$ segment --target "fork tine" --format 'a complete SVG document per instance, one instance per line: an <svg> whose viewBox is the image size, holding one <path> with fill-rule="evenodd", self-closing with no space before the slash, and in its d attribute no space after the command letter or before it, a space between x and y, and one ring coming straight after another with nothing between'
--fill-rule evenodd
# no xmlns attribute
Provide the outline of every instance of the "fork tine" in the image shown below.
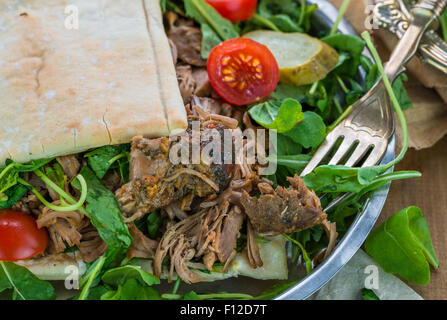
<svg viewBox="0 0 447 320"><path fill-rule="evenodd" d="M365 161L362 167L374 166L375 165L380 161L384 154L387 146L383 141L378 141L368 157Z"/></svg>
<svg viewBox="0 0 447 320"><path fill-rule="evenodd" d="M353 167L358 161L362 159L363 155L364 156L371 146L371 144L365 144L360 143L356 148L350 157L347 161L345 165L345 166L349 167Z"/></svg>
<svg viewBox="0 0 447 320"><path fill-rule="evenodd" d="M330 161L329 160L329 165L337 165L340 161L348 152L351 148L355 140L351 138L349 138L345 136L342 142L337 151Z"/></svg>
<svg viewBox="0 0 447 320"><path fill-rule="evenodd" d="M336 135L331 133L326 138L326 139L319 148L313 156L312 158L300 175L302 177L312 172L320 163L333 147L339 136Z"/></svg>

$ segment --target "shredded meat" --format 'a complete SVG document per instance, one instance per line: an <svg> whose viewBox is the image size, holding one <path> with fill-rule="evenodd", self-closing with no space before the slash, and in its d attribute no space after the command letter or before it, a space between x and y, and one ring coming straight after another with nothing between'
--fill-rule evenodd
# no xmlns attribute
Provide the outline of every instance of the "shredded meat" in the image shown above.
<svg viewBox="0 0 447 320"><path fill-rule="evenodd" d="M49 249L50 253L62 253L67 247L78 246L80 245L81 235L77 229L81 226L83 215L77 212L59 212L51 210L45 207L42 211L36 222L38 227L41 228L46 227L50 237L50 245Z"/></svg>
<svg viewBox="0 0 447 320"><path fill-rule="evenodd" d="M212 89L208 76L208 74L206 68L194 68L192 72L192 75L195 82L196 86L195 85L194 95L201 97L207 97L211 95Z"/></svg>
<svg viewBox="0 0 447 320"><path fill-rule="evenodd" d="M221 115L227 117L231 117L232 115L232 109L231 105L220 100L218 100L211 98L195 96L192 99L192 103L193 105L198 107L205 112L209 113L210 114Z"/></svg>
<svg viewBox="0 0 447 320"><path fill-rule="evenodd" d="M176 13L170 12L169 11L166 15L168 21L169 27L167 34L169 39L174 43L177 50L178 58L187 64L200 67L206 66L206 62L201 55L201 50L202 34L200 28L195 27L192 20L179 19Z"/></svg>
<svg viewBox="0 0 447 320"><path fill-rule="evenodd" d="M227 185L229 178L227 165L212 163L208 165L203 162L194 165L190 154L189 164L175 164L170 160L171 149L179 150L199 142L193 136L190 125L186 136L180 136L174 141L170 141L169 138L147 139L139 136L132 139L130 173L131 181L116 191L116 195L127 223L134 221L153 210L165 207L176 201L187 198L190 203L194 197L202 198L217 193ZM201 150L214 140L214 132L221 132L220 136L223 140L225 124L219 124L212 128L201 126L200 145ZM219 118L223 116L213 115L216 121L226 121L233 126L233 121ZM204 119L199 122L204 124Z"/></svg>
<svg viewBox="0 0 447 320"><path fill-rule="evenodd" d="M218 245L218 257L222 263L226 263L231 260L229 259L236 254L236 243L239 236L239 230L241 229L244 217L239 207L234 206L225 218L223 222L223 225Z"/></svg>
<svg viewBox="0 0 447 320"><path fill-rule="evenodd" d="M107 249L107 245L104 242L99 235L97 230L90 224L81 230L82 236L80 246L78 246L81 256L82 260L88 263L92 262L98 259L101 255L105 253Z"/></svg>
<svg viewBox="0 0 447 320"><path fill-rule="evenodd" d="M73 155L69 155L65 156L61 156L56 158L57 161L62 167L69 180L72 180L79 172L80 168L80 164L77 158Z"/></svg>
<svg viewBox="0 0 447 320"><path fill-rule="evenodd" d="M153 258L157 247L158 246L158 242L147 237L133 224L128 225L128 228L133 240L131 245L127 252L127 258Z"/></svg>
<svg viewBox="0 0 447 320"><path fill-rule="evenodd" d="M250 222L248 220L247 225L247 245L246 250L248 259L250 264L253 268L262 267L263 263L260 254L259 248L257 244L255 236L255 231L254 233L253 228Z"/></svg>
<svg viewBox="0 0 447 320"><path fill-rule="evenodd" d="M276 235L284 233L290 233L308 228L320 224L326 220L326 215L322 210L320 200L315 194L306 187L303 180L297 176L291 178L289 176L288 181L292 184L289 190L279 186L275 190L268 184L262 183L259 188L262 195L258 198L250 196L245 190L242 193L241 203L255 231L261 234L272 235Z"/></svg>
<svg viewBox="0 0 447 320"><path fill-rule="evenodd" d="M192 69L190 65L177 65L176 68L176 73L180 91L182 97L185 104L191 102L192 97L195 91L196 86L196 82L193 76Z"/></svg>
<svg viewBox="0 0 447 320"><path fill-rule="evenodd" d="M154 274L160 277L162 270L162 263L165 257L169 255L171 262L169 276L169 282L175 270L185 283L195 283L203 280L188 267L198 265L190 261L194 258L202 258L205 266L208 270L212 270L213 265L217 259L224 264L223 272L225 272L229 264L236 255L236 243L244 218L240 208L231 205L225 200L231 190L226 190L219 198L216 205L198 212L169 227L160 241L154 259Z"/></svg>
<svg viewBox="0 0 447 320"><path fill-rule="evenodd" d="M115 192L121 185L121 177L118 171L116 170L109 170L101 181L105 187L109 189L110 191Z"/></svg>

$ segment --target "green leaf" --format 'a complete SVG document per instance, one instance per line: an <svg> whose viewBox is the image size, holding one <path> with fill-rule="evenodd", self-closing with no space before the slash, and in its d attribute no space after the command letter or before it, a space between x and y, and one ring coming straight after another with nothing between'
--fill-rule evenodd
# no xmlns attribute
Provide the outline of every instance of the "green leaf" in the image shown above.
<svg viewBox="0 0 447 320"><path fill-rule="evenodd" d="M13 289L15 299L20 300L52 300L56 298L54 289L50 283L39 279L26 268L15 264L11 262L0 261L0 292L9 289Z"/></svg>
<svg viewBox="0 0 447 320"><path fill-rule="evenodd" d="M277 144L276 148L277 154L278 156L287 155L294 155L301 154L302 150L302 146L299 144L295 142L290 138L289 137L282 134L278 134L277 137Z"/></svg>
<svg viewBox="0 0 447 320"><path fill-rule="evenodd" d="M189 292L185 294L184 293L183 300L201 300L199 296L193 291L191 291Z"/></svg>
<svg viewBox="0 0 447 320"><path fill-rule="evenodd" d="M118 203L113 193L100 182L94 172L87 167L83 167L80 173L86 181L88 191L86 201L87 202L86 209L89 213L88 217L95 228L97 229L100 236L107 245L108 249L106 254L107 258L106 265L114 261L122 259L125 253L131 244L132 238L125 223ZM74 180L71 185L79 191L80 185L78 181Z"/></svg>
<svg viewBox="0 0 447 320"><path fill-rule="evenodd" d="M129 279L123 284L121 291L121 295L119 300L159 300L161 299L160 295L156 289L150 287L143 286L135 279Z"/></svg>
<svg viewBox="0 0 447 320"><path fill-rule="evenodd" d="M94 150L94 151L90 152L85 155L88 159L88 163L91 168L99 179L103 178L113 163L110 161L114 158L129 151L130 146L127 144L122 144L124 145L112 146L108 145Z"/></svg>
<svg viewBox="0 0 447 320"><path fill-rule="evenodd" d="M7 190L17 184L17 181L19 177L19 172L15 169L14 164L11 164L1 169L0 174L0 194L4 193Z"/></svg>
<svg viewBox="0 0 447 320"><path fill-rule="evenodd" d="M277 163L279 165L287 167L298 171L302 171L307 165L311 159L311 155L299 154L301 155L283 156L272 157L267 158L268 161Z"/></svg>
<svg viewBox="0 0 447 320"><path fill-rule="evenodd" d="M227 40L239 37L239 33L233 24L228 20L224 18L209 4L202 0L185 0L184 2L186 14L188 17L192 18L201 24L204 23L209 24L209 26L213 28L222 40Z"/></svg>
<svg viewBox="0 0 447 320"><path fill-rule="evenodd" d="M298 283L298 281L294 281L292 282L287 282L276 284L270 287L254 298L254 300L270 300L276 297L291 287Z"/></svg>
<svg viewBox="0 0 447 320"><path fill-rule="evenodd" d="M147 226L148 234L150 238L154 239L157 237L159 229L162 224L163 220L159 211L154 211L147 216Z"/></svg>
<svg viewBox="0 0 447 320"><path fill-rule="evenodd" d="M44 166L54 160L54 158L46 158L48 159L43 159L33 160L29 162L26 164L14 163L14 165L15 169L19 172L31 172ZM7 159L9 160L6 161L7 165L9 161L12 163L12 160Z"/></svg>
<svg viewBox="0 0 447 320"><path fill-rule="evenodd" d="M321 39L321 40L335 49L340 53L345 53L349 54L350 58L349 59L343 58L344 59L343 63L338 66L335 70L336 70L338 74L343 75L355 76L358 72L358 68L360 65L360 61L363 51L365 47L365 43L360 37L352 35L346 34L342 34L338 33L338 34L331 35Z"/></svg>
<svg viewBox="0 0 447 320"><path fill-rule="evenodd" d="M145 271L141 267L130 265L119 267L106 271L102 277L102 281L107 284L114 286L123 285L127 280L132 279L137 280L140 284L149 286L160 283L160 280L155 276Z"/></svg>
<svg viewBox="0 0 447 320"><path fill-rule="evenodd" d="M304 119L304 116L301 105L298 101L289 98L282 101L277 100L275 101L270 101L253 106L249 111L251 118L261 125L268 129L272 129L277 130L278 133L283 133L292 129L296 124Z"/></svg>
<svg viewBox="0 0 447 320"><path fill-rule="evenodd" d="M285 84L279 83L275 90L269 97L275 100L284 100L289 98L294 99L302 103L306 101L308 97L309 90L309 86L298 86L290 84Z"/></svg>
<svg viewBox="0 0 447 320"><path fill-rule="evenodd" d="M365 288L363 288L362 291L362 300L380 300L378 296L375 294L373 290Z"/></svg>
<svg viewBox="0 0 447 320"><path fill-rule="evenodd" d="M28 190L28 188L21 184L17 184L5 191L4 193L7 197L7 200L3 201L0 202L0 209L8 209L12 207L17 201L25 195Z"/></svg>
<svg viewBox="0 0 447 320"><path fill-rule="evenodd" d="M342 192L358 192L371 183L375 178L383 173L387 169L381 166L358 168L354 168L338 165L325 165L316 168L313 172L305 176L304 179L306 186L316 192L333 192L337 193Z"/></svg>
<svg viewBox="0 0 447 320"><path fill-rule="evenodd" d="M202 37L201 48L201 54L203 59L207 59L212 49L216 46L222 42L222 40L216 32L211 28L209 24L205 23L202 23L201 26Z"/></svg>
<svg viewBox="0 0 447 320"><path fill-rule="evenodd" d="M304 117L302 121L291 130L282 134L291 138L295 142L300 144L305 148L314 148L319 146L324 140L326 136L326 126L322 118L317 114L308 110L307 112L304 112Z"/></svg>
<svg viewBox="0 0 447 320"><path fill-rule="evenodd" d="M398 274L405 279L417 284L427 284L430 279L430 273L429 262L436 268L438 267L438 261L434 251L428 227L420 209L416 207L410 207L401 211L390 217L371 234L365 243L365 250L387 273Z"/></svg>

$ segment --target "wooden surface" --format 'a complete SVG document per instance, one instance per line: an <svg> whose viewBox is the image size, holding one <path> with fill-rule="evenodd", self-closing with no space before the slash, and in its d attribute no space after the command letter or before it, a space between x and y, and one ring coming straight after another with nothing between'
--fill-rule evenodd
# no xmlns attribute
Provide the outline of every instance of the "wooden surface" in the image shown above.
<svg viewBox="0 0 447 320"><path fill-rule="evenodd" d="M396 170L419 170L423 175L421 178L412 180L396 181L392 183L389 195L386 203L378 222L379 223L383 222L386 218L402 209L412 205L420 207L427 220L430 230L435 250L439 260L440 266L437 271L432 271L430 283L424 286L408 284L425 299L440 299L447 300L447 136L431 148L417 151L415 150L409 150L403 162L397 165Z"/></svg>

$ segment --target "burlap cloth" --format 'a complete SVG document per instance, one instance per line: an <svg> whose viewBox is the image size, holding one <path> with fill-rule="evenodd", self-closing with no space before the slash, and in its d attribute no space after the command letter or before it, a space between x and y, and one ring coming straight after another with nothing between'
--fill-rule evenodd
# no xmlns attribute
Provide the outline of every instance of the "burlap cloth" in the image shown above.
<svg viewBox="0 0 447 320"><path fill-rule="evenodd" d="M412 101L415 107L404 112L408 123L409 133L410 147L417 149L430 148L445 135L447 134L447 75L441 72L427 64L423 63L419 57L415 57L411 61L408 66L409 81L405 85ZM365 22L368 18L367 7L369 5L374 4L374 0L352 0L345 17L356 30L359 34L366 29ZM390 52L395 46L398 40L394 35L387 31L379 29L380 30L372 30L373 38L378 49L384 61L388 60ZM338 8L344 0L329 0Z"/></svg>

